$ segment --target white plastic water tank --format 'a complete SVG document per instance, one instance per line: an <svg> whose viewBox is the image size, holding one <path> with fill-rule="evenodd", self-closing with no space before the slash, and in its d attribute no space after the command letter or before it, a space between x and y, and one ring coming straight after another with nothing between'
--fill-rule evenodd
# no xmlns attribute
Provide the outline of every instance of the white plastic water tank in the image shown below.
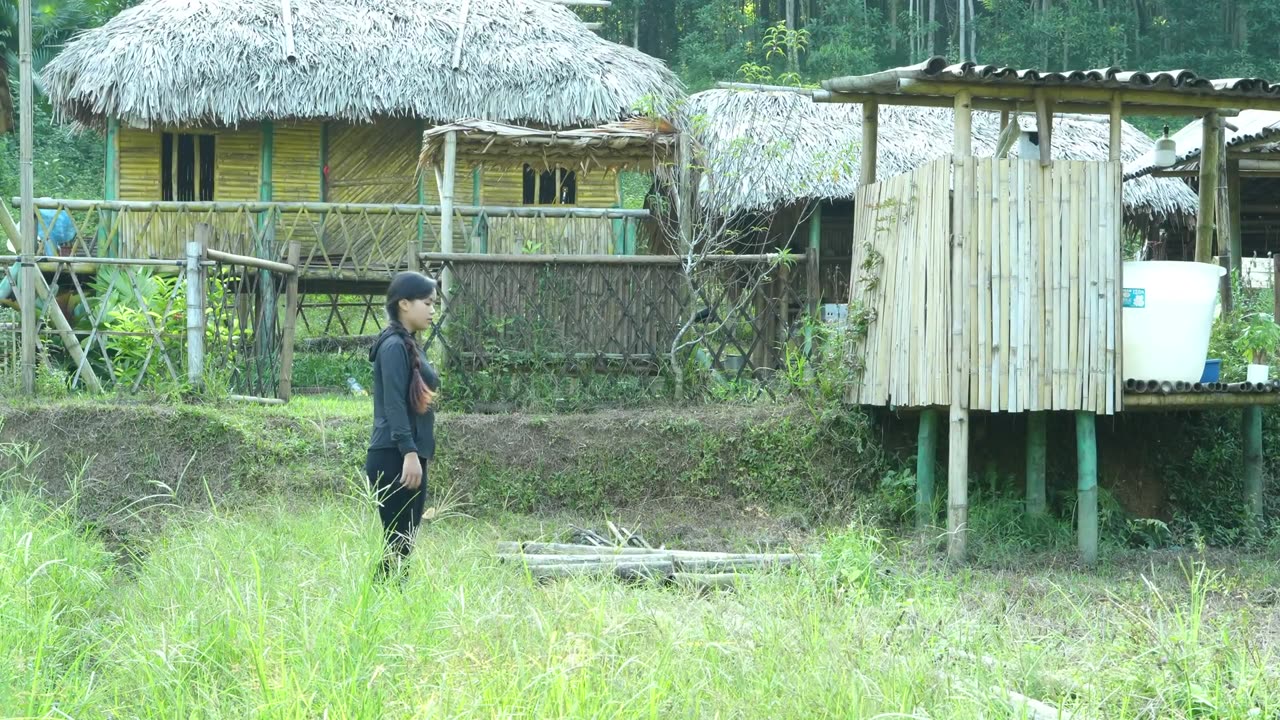
<svg viewBox="0 0 1280 720"><path fill-rule="evenodd" d="M1162 261L1142 261L1123 263L1122 323L1123 327L1123 379L1198 382L1203 374L1218 295L1219 280L1227 271L1218 265L1192 262Z"/></svg>

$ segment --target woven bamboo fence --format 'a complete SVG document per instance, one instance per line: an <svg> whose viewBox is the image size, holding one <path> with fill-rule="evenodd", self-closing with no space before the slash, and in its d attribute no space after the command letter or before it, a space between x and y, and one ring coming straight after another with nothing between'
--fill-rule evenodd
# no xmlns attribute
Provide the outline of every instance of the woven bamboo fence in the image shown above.
<svg viewBox="0 0 1280 720"><path fill-rule="evenodd" d="M681 358L702 350L707 361L735 376L761 369L776 369L782 365L782 344L799 332L806 301L805 264L779 265L775 256L719 257L697 278L695 299L678 256L617 256L471 256L458 254L425 256L434 269L448 268L452 281L437 337L450 364L457 367L555 366L570 371L659 372L668 359L676 336L688 320L695 319L681 340L698 340L680 352Z"/></svg>
<svg viewBox="0 0 1280 720"><path fill-rule="evenodd" d="M967 353L969 408L994 411L1085 410L1103 414L1115 413L1120 395L1117 369L1120 326L1121 208L1120 169L1117 163L1058 161L1045 168L1035 161L987 159L958 162L943 158L912 172L863 187L858 193L851 277L851 313L867 320L867 333L860 343L861 379L852 396L862 404L918 407L950 404L949 360L955 352ZM971 188L971 196L951 198L952 173L963 173L959 187ZM965 331L953 336L953 326Z"/></svg>

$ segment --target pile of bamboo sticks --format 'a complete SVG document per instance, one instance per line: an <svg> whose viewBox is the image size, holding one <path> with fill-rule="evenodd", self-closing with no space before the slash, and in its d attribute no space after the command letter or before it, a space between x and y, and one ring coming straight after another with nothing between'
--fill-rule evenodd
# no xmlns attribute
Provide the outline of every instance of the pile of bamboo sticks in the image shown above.
<svg viewBox="0 0 1280 720"><path fill-rule="evenodd" d="M1261 383L1252 383L1248 382L1232 383L1213 382L1209 383L1192 383L1181 381L1172 382L1166 381L1127 379L1125 383L1125 392L1137 394L1207 393L1263 393L1280 392L1280 382L1272 381Z"/></svg>
<svg viewBox="0 0 1280 720"><path fill-rule="evenodd" d="M541 580L586 576L610 576L628 580L652 580L701 589L733 587L744 573L759 569L792 566L815 559L817 555L788 553L735 553L656 549L645 547L505 541L498 544L498 556L503 563L522 564L532 577Z"/></svg>

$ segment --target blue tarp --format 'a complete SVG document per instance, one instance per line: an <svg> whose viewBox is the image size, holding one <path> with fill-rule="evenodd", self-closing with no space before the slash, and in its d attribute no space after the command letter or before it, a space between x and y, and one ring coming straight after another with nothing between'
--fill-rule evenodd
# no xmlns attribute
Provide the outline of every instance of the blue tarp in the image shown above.
<svg viewBox="0 0 1280 720"><path fill-rule="evenodd" d="M38 240L43 241L44 253L50 256L58 255L57 248L71 245L75 238L75 228L70 216L65 210L39 209L40 220L36 226Z"/></svg>

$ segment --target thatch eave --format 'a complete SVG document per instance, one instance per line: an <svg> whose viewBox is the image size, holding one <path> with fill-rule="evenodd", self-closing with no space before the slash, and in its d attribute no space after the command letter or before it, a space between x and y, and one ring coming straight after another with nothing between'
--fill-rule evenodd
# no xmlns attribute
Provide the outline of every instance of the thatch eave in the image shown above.
<svg viewBox="0 0 1280 720"><path fill-rule="evenodd" d="M708 168L709 181L704 182L700 199L704 207L743 212L780 207L797 202L851 200L859 187L862 114L859 104L819 104L798 93L711 90L693 95L687 104L685 122L693 129L701 163ZM952 152L954 115L950 109L896 106L880 107L877 175L885 177L907 172ZM1197 210L1197 196L1177 179L1144 177L1123 184L1126 221L1133 223L1170 222L1191 224ZM1089 117L1056 116L1053 137L1055 157L1076 160L1105 160L1108 156L1109 133L1106 123ZM976 156L993 156L1000 129L999 114L975 111L973 119L973 151ZM1149 150L1153 141L1135 127L1124 124L1122 158L1133 160ZM1024 126L1034 123L1034 114L1019 117Z"/></svg>
<svg viewBox="0 0 1280 720"><path fill-rule="evenodd" d="M285 27L280 0L145 0L94 29L78 34L41 75L59 120L76 126L101 128L109 117L133 126L235 126L249 122L317 119L368 122L380 117L413 117L435 124L471 118L562 127L592 126L630 117L640 103L669 107L682 93L678 79L660 61L597 36L568 7L539 0L469 0L463 14L464 0L291 0L293 58L285 57Z"/></svg>

